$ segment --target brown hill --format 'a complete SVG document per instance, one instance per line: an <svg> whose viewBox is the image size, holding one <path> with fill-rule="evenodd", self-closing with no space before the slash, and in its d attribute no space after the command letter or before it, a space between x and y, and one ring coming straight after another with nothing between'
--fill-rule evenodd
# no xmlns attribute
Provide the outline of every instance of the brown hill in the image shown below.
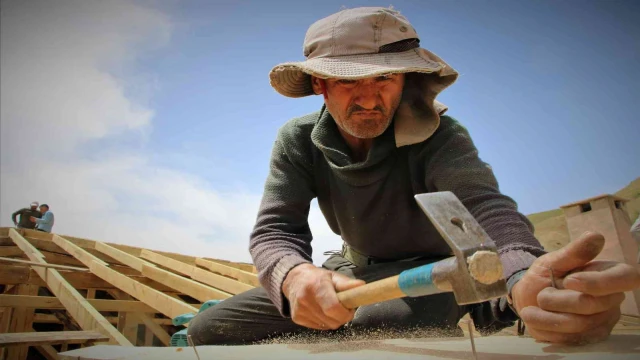
<svg viewBox="0 0 640 360"><path fill-rule="evenodd" d="M569 242L569 236L566 221L562 209L555 209L553 210L531 214L527 216L535 227L535 234L546 250L551 251L556 250L565 245ZM626 205L627 211L632 221L636 219L640 213L640 176L615 194L616 195L630 200Z"/></svg>

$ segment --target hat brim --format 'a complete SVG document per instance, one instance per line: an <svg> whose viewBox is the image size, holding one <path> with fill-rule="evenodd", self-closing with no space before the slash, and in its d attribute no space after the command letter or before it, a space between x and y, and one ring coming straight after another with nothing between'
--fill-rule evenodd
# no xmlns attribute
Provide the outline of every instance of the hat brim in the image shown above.
<svg viewBox="0 0 640 360"><path fill-rule="evenodd" d="M314 58L299 62L291 62L280 64L273 68L269 74L272 87L281 94L285 96L295 98L314 95L310 79L312 75L321 78L359 79L394 73L406 73L410 72L427 73L439 73L448 67L445 63L432 59L428 51L419 48L397 53L385 53L354 55L335 57Z"/></svg>

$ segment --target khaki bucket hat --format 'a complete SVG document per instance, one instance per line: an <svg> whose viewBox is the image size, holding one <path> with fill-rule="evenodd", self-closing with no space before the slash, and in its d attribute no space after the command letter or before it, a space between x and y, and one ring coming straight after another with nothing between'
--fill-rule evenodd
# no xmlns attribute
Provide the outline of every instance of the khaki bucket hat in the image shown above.
<svg viewBox="0 0 640 360"><path fill-rule="evenodd" d="M272 87L282 95L294 98L314 95L311 83L311 75L321 78L361 79L394 73L416 73L430 76L415 77L406 83L402 102L396 113L396 141L398 146L419 142L429 137L439 126L439 115L446 110L446 106L435 101L436 95L456 80L458 73L436 55L425 49L419 47L420 40L415 30L406 18L394 9L378 7L363 7L343 10L320 20L311 25L306 34L303 46L305 61L283 63L274 67L269 74Z"/></svg>

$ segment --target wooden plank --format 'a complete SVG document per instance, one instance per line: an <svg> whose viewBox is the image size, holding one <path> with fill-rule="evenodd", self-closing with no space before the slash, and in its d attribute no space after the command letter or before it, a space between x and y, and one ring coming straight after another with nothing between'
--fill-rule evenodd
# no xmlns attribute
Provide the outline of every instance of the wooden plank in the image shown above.
<svg viewBox="0 0 640 360"><path fill-rule="evenodd" d="M4 306L14 307L21 306L28 308L45 309L64 309L62 303L57 298L48 296L25 296L0 294L0 303ZM116 300L94 299L88 299L89 304L94 307L98 311L104 312L111 311L121 312L119 311L130 312L154 313L158 311L143 303L135 300Z"/></svg>
<svg viewBox="0 0 640 360"><path fill-rule="evenodd" d="M232 267L218 263L214 262L201 258L196 258L195 263L215 273L226 276L234 278L241 282L255 287L259 287L260 285L257 275L253 273L248 272Z"/></svg>
<svg viewBox="0 0 640 360"><path fill-rule="evenodd" d="M153 346L154 335L153 333L148 326L145 326L144 344L142 345L148 347Z"/></svg>
<svg viewBox="0 0 640 360"><path fill-rule="evenodd" d="M13 285L20 284L29 283L30 275L30 268L25 266L8 265L4 264L0 264L0 284L9 285Z"/></svg>
<svg viewBox="0 0 640 360"><path fill-rule="evenodd" d="M55 324L64 324L53 314L49 314L35 313L33 323ZM158 325L166 326L168 325L172 325L171 319L161 318L150 318L152 322ZM118 316L105 316L105 318L110 324L117 325L118 320ZM142 315L139 312L138 315Z"/></svg>
<svg viewBox="0 0 640 360"><path fill-rule="evenodd" d="M224 265L232 267L248 272L257 274L257 271L254 265L246 263L239 263L226 260L218 259L203 257L204 260L215 262Z"/></svg>
<svg viewBox="0 0 640 360"><path fill-rule="evenodd" d="M203 302L214 299L223 299L231 297L231 294L210 287L157 267L153 264L144 260L138 258L125 252L100 242L96 242L95 249L139 271L145 276L156 281L161 282L165 285L199 300Z"/></svg>
<svg viewBox="0 0 640 360"><path fill-rule="evenodd" d="M112 284L117 288L138 299L168 317L172 318L185 313L197 313L197 309L181 301L175 299L163 293L136 281L107 267L102 261L76 245L57 235L54 235L52 241L75 257L91 270L90 271L102 279Z"/></svg>
<svg viewBox="0 0 640 360"><path fill-rule="evenodd" d="M146 329L150 331L166 346L170 346L170 335L160 326L160 322L165 319L158 319L151 317L155 315L150 314L136 313L136 315L141 323L145 325ZM109 294L120 301L124 301L131 298L128 294L126 294L118 290L109 291Z"/></svg>
<svg viewBox="0 0 640 360"><path fill-rule="evenodd" d="M30 237L25 237L31 244L39 250L62 255L67 255L67 253L50 240L38 239ZM85 249L95 255L97 253L97 257L106 262L110 264L123 265L115 260L108 257L99 253L93 249Z"/></svg>
<svg viewBox="0 0 640 360"><path fill-rule="evenodd" d="M88 239L64 235L60 235L76 245L86 250L110 264L114 260L107 257L94 251L95 240ZM42 242L34 246L40 250L40 245L48 246L45 244L51 242L52 234L26 229L21 229L23 235L29 240L42 241ZM233 262L219 259L205 258L206 260L215 262L249 272L256 273L255 267L251 264ZM190 265L195 265L195 257L186 255L156 250L154 252L173 259L179 261L186 263ZM143 248L136 247L128 245L105 242L105 244L115 247L138 258ZM0 246L5 244L0 237ZM47 248L46 251L56 251ZM7 230L7 228L0 228Z"/></svg>
<svg viewBox="0 0 640 360"><path fill-rule="evenodd" d="M34 309L27 308L19 306L13 309L11 321L9 328L9 333L22 333L32 330L34 315ZM26 360L29 346L15 346L8 349L7 356L8 359L17 360ZM15 293L18 295L37 295L38 287L33 285L19 284L21 285L17 285Z"/></svg>
<svg viewBox="0 0 640 360"><path fill-rule="evenodd" d="M70 266L53 264L37 262L10 258L0 257L0 261L4 261L5 262L22 264L32 266L37 266L41 267L58 269L75 271L79 271L86 272L90 269Z"/></svg>
<svg viewBox="0 0 640 360"><path fill-rule="evenodd" d="M40 278L36 272L27 266L23 266L0 264L0 284L9 285L22 284L20 283L42 286L46 286L46 283ZM107 290L108 289L115 289L115 286L107 282L91 273L75 272L61 270L59 271L63 278L68 282L76 289L86 289L91 288ZM158 282L140 275L129 275L130 278L136 281L168 294L176 291Z"/></svg>
<svg viewBox="0 0 640 360"><path fill-rule="evenodd" d="M137 333L139 322L137 317L133 313L125 312L119 312L118 319L117 328L132 344L137 345Z"/></svg>
<svg viewBox="0 0 640 360"><path fill-rule="evenodd" d="M0 346L4 346L27 345L31 346L40 345L65 344L82 344L89 341L94 342L100 342L109 340L109 337L95 331L55 331L53 332L30 332L14 333L0 334Z"/></svg>
<svg viewBox="0 0 640 360"><path fill-rule="evenodd" d="M157 281L163 281L164 285L168 286L192 297L202 302L210 300L217 300L229 298L233 295L189 279L185 278L154 266L149 266L145 265L141 274Z"/></svg>
<svg viewBox="0 0 640 360"><path fill-rule="evenodd" d="M35 347L38 352L44 357L48 360L58 360L58 352L50 345L39 345Z"/></svg>
<svg viewBox="0 0 640 360"><path fill-rule="evenodd" d="M5 307L7 308L3 308L2 307L3 311L0 318L0 333L8 333L12 315L14 309L9 307ZM6 348L0 347L0 360L7 360L7 355L8 349Z"/></svg>
<svg viewBox="0 0 640 360"><path fill-rule="evenodd" d="M18 256L20 257L24 256L24 254L22 250L16 246L1 246L0 249L0 257L14 257Z"/></svg>
<svg viewBox="0 0 640 360"><path fill-rule="evenodd" d="M89 299L95 299L96 293L96 289L94 288L90 288L92 289L87 289L87 293L86 298Z"/></svg>
<svg viewBox="0 0 640 360"><path fill-rule="evenodd" d="M34 268L34 270L42 279L47 285L50 291L54 293L70 314L84 330L96 330L108 337L110 343L128 346L133 345L121 334L96 310L80 295L78 291L69 284L56 269L46 268ZM38 250L18 233L15 229L10 229L9 235L16 245L21 248L32 261L38 261L45 263L43 256Z"/></svg>
<svg viewBox="0 0 640 360"><path fill-rule="evenodd" d="M141 257L172 270L190 277L193 279L219 289L235 295L254 288L251 286L199 268L195 266L189 265L181 262L153 252L148 250L143 250L141 253Z"/></svg>

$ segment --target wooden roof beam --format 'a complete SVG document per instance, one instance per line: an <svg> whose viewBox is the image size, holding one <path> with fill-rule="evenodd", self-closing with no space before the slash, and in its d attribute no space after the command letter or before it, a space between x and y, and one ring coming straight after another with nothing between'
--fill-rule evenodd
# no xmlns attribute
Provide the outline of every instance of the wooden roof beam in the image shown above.
<svg viewBox="0 0 640 360"><path fill-rule="evenodd" d="M14 307L21 307L41 309L64 309L64 307L58 298L49 296L36 296L14 295L0 294L0 302L3 306ZM86 299L97 311L137 312L148 313L156 313L156 310L141 302L134 300L115 300L93 299Z"/></svg>
<svg viewBox="0 0 640 360"><path fill-rule="evenodd" d="M80 294L77 290L70 285L56 269L37 267L32 268L47 285L50 291L54 293L72 317L75 319L82 329L98 331L109 338L109 343L127 346L133 345L121 334L95 309ZM45 263L43 255L31 244L14 229L10 229L9 235L16 245L21 248L30 260L38 262Z"/></svg>
<svg viewBox="0 0 640 360"><path fill-rule="evenodd" d="M96 249L104 254L114 258L139 271L145 276L190 296L203 302L214 299L224 299L233 296L226 292L211 287L162 269L153 264L122 251L104 243L96 242Z"/></svg>
<svg viewBox="0 0 640 360"><path fill-rule="evenodd" d="M148 286L142 284L116 271L111 269L102 261L85 250L62 237L57 235L53 235L52 241L72 255L90 269L92 273L115 286L117 288L134 297L168 317L172 318L185 313L196 313L197 309L194 307L171 297L163 293Z"/></svg>
<svg viewBox="0 0 640 360"><path fill-rule="evenodd" d="M255 287L259 287L260 285L258 278L256 274L245 271L219 263L211 261L201 258L196 258L195 262L197 266L201 266L215 273L234 278L241 282Z"/></svg>
<svg viewBox="0 0 640 360"><path fill-rule="evenodd" d="M153 252L148 250L142 250L141 257L148 260L198 281L235 295L254 288L254 287L220 275L198 268Z"/></svg>

